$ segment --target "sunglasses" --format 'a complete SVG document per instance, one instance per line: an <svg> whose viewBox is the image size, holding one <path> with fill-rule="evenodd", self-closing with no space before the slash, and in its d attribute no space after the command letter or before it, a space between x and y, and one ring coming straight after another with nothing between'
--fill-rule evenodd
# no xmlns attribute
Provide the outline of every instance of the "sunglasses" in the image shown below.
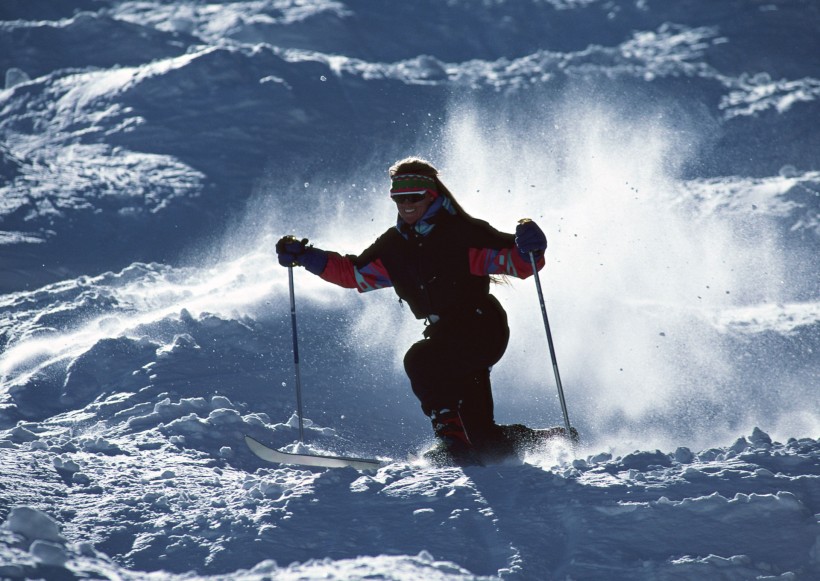
<svg viewBox="0 0 820 581"><path fill-rule="evenodd" d="M425 199L426 195L426 191L425 193L417 193L397 194L392 196L392 198L397 204L404 203L416 203L420 202Z"/></svg>

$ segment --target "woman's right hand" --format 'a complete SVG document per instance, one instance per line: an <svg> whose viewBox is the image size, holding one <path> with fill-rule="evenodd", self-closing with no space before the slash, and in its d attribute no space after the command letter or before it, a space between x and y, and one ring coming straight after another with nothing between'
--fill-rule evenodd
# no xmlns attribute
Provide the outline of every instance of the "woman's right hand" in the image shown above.
<svg viewBox="0 0 820 581"><path fill-rule="evenodd" d="M286 267L303 266L309 271L318 275L322 273L327 265L328 257L328 253L312 246L308 246L308 238L298 239L294 236L290 235L282 238L277 242L276 247L279 264Z"/></svg>
<svg viewBox="0 0 820 581"><path fill-rule="evenodd" d="M286 267L290 267L299 265L299 257L305 253L308 242L307 238L299 240L295 236L289 235L281 238L276 245L276 251L278 256L279 264Z"/></svg>

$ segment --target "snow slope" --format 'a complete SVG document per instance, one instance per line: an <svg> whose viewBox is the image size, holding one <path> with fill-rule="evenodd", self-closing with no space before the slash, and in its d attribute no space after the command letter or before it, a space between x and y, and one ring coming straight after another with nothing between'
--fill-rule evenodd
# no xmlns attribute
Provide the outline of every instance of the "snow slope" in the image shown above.
<svg viewBox="0 0 820 581"><path fill-rule="evenodd" d="M372 0L234 1L6 0L0 14L0 253L0 578L219 579L814 579L820 577L820 358L820 177L817 120L820 116L820 9L812 0L662 2L658 0L420 1L389 6ZM389 291L358 296L300 271L295 273L306 439L299 445L287 273L275 262L273 243L285 233L309 237L317 246L356 254L396 219L385 192L387 166L410 153L430 158L468 211L509 232L523 215L538 220L550 241L543 281L571 420L583 435L580 449L545 448L520 465L438 470L411 459L433 440L401 369L401 357L423 328ZM509 312L512 334L509 352L494 371L497 419L540 426L562 423L532 281L516 281L493 289ZM388 464L376 473L264 465L242 443L246 433L275 446L384 458Z"/></svg>

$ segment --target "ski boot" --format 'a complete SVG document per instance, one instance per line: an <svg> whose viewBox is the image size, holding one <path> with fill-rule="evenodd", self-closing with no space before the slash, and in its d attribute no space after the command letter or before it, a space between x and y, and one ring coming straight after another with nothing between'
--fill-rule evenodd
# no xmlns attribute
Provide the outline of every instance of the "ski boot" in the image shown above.
<svg viewBox="0 0 820 581"><path fill-rule="evenodd" d="M549 442L559 438L567 438L565 428L561 427L556 427L541 429L534 429L521 424L510 424L508 425L502 425L501 428L507 439L512 442L513 447L518 455L523 457L526 453L536 451ZM574 444L579 442L579 436L577 431L571 426L569 440Z"/></svg>
<svg viewBox="0 0 820 581"><path fill-rule="evenodd" d="M465 429L458 411L445 409L431 411L430 416L434 432L439 440L438 444L423 454L423 457L436 466L465 466L482 464Z"/></svg>

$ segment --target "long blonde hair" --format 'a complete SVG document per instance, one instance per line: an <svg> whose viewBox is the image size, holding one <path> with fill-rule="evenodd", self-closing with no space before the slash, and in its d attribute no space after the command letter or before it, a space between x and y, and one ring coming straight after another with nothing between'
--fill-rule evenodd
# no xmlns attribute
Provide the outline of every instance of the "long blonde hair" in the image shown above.
<svg viewBox="0 0 820 581"><path fill-rule="evenodd" d="M389 169L389 175L392 179L395 175L408 174L418 174L428 176L434 178L439 194L447 198L455 212L469 219L474 219L463 208L457 201L450 190L442 183L438 175L438 169L429 162L421 158L411 156L395 162ZM490 281L494 284L511 284L507 275L490 275Z"/></svg>

